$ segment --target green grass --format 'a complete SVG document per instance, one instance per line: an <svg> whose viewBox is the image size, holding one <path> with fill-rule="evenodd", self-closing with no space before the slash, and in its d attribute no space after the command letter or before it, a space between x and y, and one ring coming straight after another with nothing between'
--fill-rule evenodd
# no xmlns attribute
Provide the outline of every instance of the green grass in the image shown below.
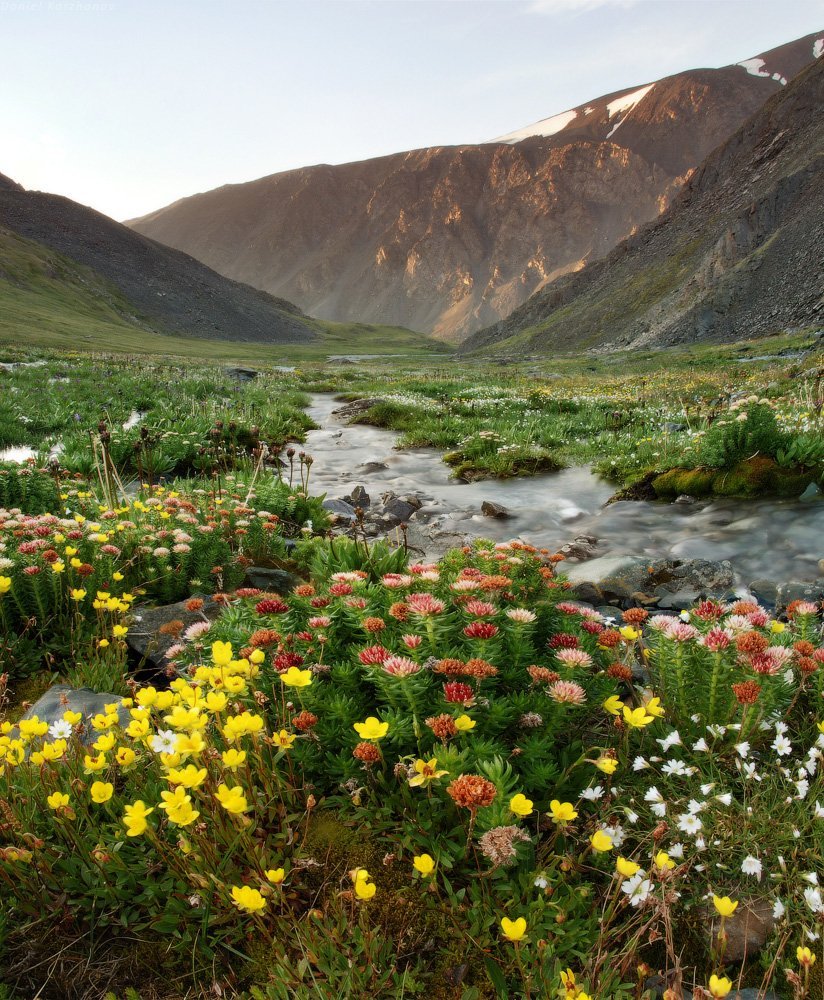
<svg viewBox="0 0 824 1000"><path fill-rule="evenodd" d="M387 326L313 322L321 335L317 343L306 345L253 344L190 338L165 334L142 326L134 309L113 285L95 271L41 245L0 229L0 344L59 350L97 351L262 364L278 364L325 360L329 354L448 354L452 348L411 330Z"/></svg>

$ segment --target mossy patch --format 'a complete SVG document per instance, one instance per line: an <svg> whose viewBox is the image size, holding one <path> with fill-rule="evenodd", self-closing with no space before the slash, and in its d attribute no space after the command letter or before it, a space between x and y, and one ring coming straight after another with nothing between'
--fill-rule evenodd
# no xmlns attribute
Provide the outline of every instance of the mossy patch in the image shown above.
<svg viewBox="0 0 824 1000"><path fill-rule="evenodd" d="M702 467L693 469L674 468L655 477L651 483L657 497L670 499L685 494L697 497L707 497L750 498L759 496L798 497L816 476L809 471L796 467L787 468L780 466L770 458L757 456L738 463L730 470L706 468Z"/></svg>

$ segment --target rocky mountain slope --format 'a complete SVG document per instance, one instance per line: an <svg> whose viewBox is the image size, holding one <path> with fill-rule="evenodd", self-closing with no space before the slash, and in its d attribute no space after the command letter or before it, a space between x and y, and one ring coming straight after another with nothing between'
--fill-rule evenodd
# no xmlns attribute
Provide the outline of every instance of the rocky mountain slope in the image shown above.
<svg viewBox="0 0 824 1000"><path fill-rule="evenodd" d="M300 344L312 342L317 335L316 325L291 303L222 276L186 254L163 245L69 199L27 190L0 174L0 307L13 298L16 315L23 317L28 307L33 325L44 321L44 312L53 318L55 303L62 302L67 316L85 315L154 332L192 337L274 344ZM44 254L36 245L51 251Z"/></svg>
<svg viewBox="0 0 824 1000"><path fill-rule="evenodd" d="M508 354L590 348L609 349L752 337L824 322L824 115L824 58L808 67L705 160L661 219L619 245L606 258L548 285L503 321L477 333L461 346L464 351L486 349Z"/></svg>
<svg viewBox="0 0 824 1000"><path fill-rule="evenodd" d="M681 187L690 170L821 51L820 35L810 35L735 66L690 71L610 95L485 144L423 149L340 166L317 165L195 195L130 223L137 231L190 253L221 273L290 299L319 318L394 323L455 340L503 317L552 280L606 254L620 240L657 216Z"/></svg>

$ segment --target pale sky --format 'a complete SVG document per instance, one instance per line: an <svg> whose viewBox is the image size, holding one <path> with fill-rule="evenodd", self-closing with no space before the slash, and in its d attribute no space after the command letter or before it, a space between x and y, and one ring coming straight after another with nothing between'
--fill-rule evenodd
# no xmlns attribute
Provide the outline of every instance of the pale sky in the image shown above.
<svg viewBox="0 0 824 1000"><path fill-rule="evenodd" d="M192 193L314 163L340 163L424 146L481 142L609 92L641 84L684 69L733 63L824 27L824 0L231 0L0 0L0 170L29 188L61 193L119 219L141 215Z"/></svg>

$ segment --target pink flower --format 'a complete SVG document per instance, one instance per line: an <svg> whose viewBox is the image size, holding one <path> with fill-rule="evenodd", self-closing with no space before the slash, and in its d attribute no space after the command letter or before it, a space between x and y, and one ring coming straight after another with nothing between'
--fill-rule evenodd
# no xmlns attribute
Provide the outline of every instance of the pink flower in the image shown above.
<svg viewBox="0 0 824 1000"><path fill-rule="evenodd" d="M676 619L672 624L668 624L662 631L665 636L670 639L677 642L687 642L699 637L700 633L696 627Z"/></svg>
<svg viewBox="0 0 824 1000"><path fill-rule="evenodd" d="M701 642L709 651L715 652L720 651L729 647L732 637L731 633L719 627L713 627L707 634Z"/></svg>
<svg viewBox="0 0 824 1000"><path fill-rule="evenodd" d="M593 661L591 655L582 649L573 649L569 648L559 650L555 654L557 660L566 666L572 668L583 668L591 666Z"/></svg>
<svg viewBox="0 0 824 1000"><path fill-rule="evenodd" d="M468 706L474 703L475 693L473 689L470 685L460 682L446 682L443 687L445 698L447 702L460 704Z"/></svg>
<svg viewBox="0 0 824 1000"><path fill-rule="evenodd" d="M519 608L510 609L505 612L506 616L512 621L518 624L528 624L532 623L537 619L535 613L527 609Z"/></svg>
<svg viewBox="0 0 824 1000"><path fill-rule="evenodd" d="M407 648L412 649L418 648L422 642L422 636L411 634L403 634L402 639Z"/></svg>
<svg viewBox="0 0 824 1000"><path fill-rule="evenodd" d="M421 665L406 657L393 655L388 657L384 660L382 665L385 672L394 676L401 677L406 677L414 674L418 672L422 669Z"/></svg>
<svg viewBox="0 0 824 1000"><path fill-rule="evenodd" d="M436 616L444 611L446 606L444 602L430 594L425 593L409 594L406 602L411 613L423 617Z"/></svg>
<svg viewBox="0 0 824 1000"><path fill-rule="evenodd" d="M479 621L474 621L468 625L463 629L463 633L466 637L487 640L495 637L498 633L498 627L491 623Z"/></svg>
<svg viewBox="0 0 824 1000"><path fill-rule="evenodd" d="M391 655L389 651L380 645L374 645L364 648L358 655L360 662L364 665L383 665L384 661Z"/></svg>
<svg viewBox="0 0 824 1000"><path fill-rule="evenodd" d="M495 614L497 609L491 603L479 600L471 600L463 607L468 614L478 618L491 616Z"/></svg>
<svg viewBox="0 0 824 1000"><path fill-rule="evenodd" d="M558 703L577 704L577 705L584 704L586 700L586 694L583 688L577 683L562 680L556 682L549 687L548 692L549 696Z"/></svg>
<svg viewBox="0 0 824 1000"><path fill-rule="evenodd" d="M557 610L565 614L576 615L582 614L582 610L579 606L569 602L562 602L557 605Z"/></svg>
<svg viewBox="0 0 824 1000"><path fill-rule="evenodd" d="M183 634L183 639L186 641L191 641L208 632L211 626L210 622L204 621L200 622L195 622L186 629ZM166 655L168 656L168 651Z"/></svg>

